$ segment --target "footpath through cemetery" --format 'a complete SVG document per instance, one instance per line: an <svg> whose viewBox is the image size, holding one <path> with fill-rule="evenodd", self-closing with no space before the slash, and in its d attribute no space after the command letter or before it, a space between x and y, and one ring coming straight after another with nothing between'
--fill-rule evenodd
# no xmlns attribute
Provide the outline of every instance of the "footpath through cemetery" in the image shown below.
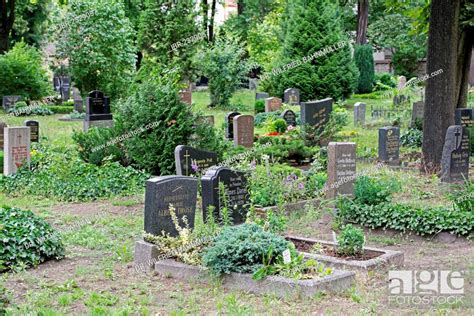
<svg viewBox="0 0 474 316"><path fill-rule="evenodd" d="M474 314L474 56L473 52L474 12L468 1L419 0L410 2L374 1L337 2L326 0L302 1L95 1L91 0L7 2L0 4L0 303L0 315L352 315Z"/></svg>

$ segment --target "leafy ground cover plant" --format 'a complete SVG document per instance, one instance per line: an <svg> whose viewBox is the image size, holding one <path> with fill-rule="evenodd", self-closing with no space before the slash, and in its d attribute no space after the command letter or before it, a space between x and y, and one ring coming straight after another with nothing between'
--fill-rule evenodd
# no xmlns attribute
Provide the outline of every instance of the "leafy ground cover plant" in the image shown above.
<svg viewBox="0 0 474 316"><path fill-rule="evenodd" d="M66 149L57 148L42 144L37 144L31 153L31 168L23 167L14 175L6 176L0 176L0 191L13 196L26 195L31 195L65 201L86 201L115 196L135 194L143 191L145 180L149 178L148 174L129 167L124 167L116 162L106 163L101 167L81 161L76 152Z"/></svg>
<svg viewBox="0 0 474 316"><path fill-rule="evenodd" d="M337 246L336 250L339 255L351 256L358 255L362 254L365 242L364 234L362 229L354 227L349 224L344 226L344 227L340 233L337 237Z"/></svg>
<svg viewBox="0 0 474 316"><path fill-rule="evenodd" d="M16 116L24 116L37 115L41 116L52 115L55 113L48 108L49 107L43 106L39 106L29 107L26 102L22 101L16 103L14 107L9 108L7 112L10 113L14 114Z"/></svg>
<svg viewBox="0 0 474 316"><path fill-rule="evenodd" d="M16 208L2 207L0 211L0 271L21 269L36 265L49 259L61 259L64 255L64 248L59 233L54 229L45 221L30 211L22 210Z"/></svg>

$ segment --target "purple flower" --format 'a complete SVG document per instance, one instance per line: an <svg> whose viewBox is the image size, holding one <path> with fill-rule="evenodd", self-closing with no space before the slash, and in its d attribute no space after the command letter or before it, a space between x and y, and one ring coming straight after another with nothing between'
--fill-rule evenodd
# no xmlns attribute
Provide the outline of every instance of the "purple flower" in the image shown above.
<svg viewBox="0 0 474 316"><path fill-rule="evenodd" d="M199 167L195 161L194 160L191 164L191 169L192 167L193 172L197 172L199 169Z"/></svg>
<svg viewBox="0 0 474 316"><path fill-rule="evenodd" d="M256 167L256 161L254 160L252 160L249 166L250 169L255 169Z"/></svg>
<svg viewBox="0 0 474 316"><path fill-rule="evenodd" d="M301 190L303 190L305 187L304 183L302 182L301 181L298 185L298 189Z"/></svg>

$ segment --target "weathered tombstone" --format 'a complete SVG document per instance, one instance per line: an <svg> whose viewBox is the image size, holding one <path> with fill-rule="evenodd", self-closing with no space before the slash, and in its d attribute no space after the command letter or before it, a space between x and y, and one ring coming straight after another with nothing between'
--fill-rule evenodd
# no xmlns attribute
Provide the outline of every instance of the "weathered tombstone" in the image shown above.
<svg viewBox="0 0 474 316"><path fill-rule="evenodd" d="M450 183L455 182L461 182L469 178L469 157L470 153L469 132L467 128L459 125L454 125L449 127L446 134L441 163L441 181Z"/></svg>
<svg viewBox="0 0 474 316"><path fill-rule="evenodd" d="M366 108L366 104L361 102L357 102L354 106L354 125L359 125L357 124L363 125L365 124Z"/></svg>
<svg viewBox="0 0 474 316"><path fill-rule="evenodd" d="M258 79L254 78L250 78L249 81L249 90L256 90L257 88L258 83Z"/></svg>
<svg viewBox="0 0 474 316"><path fill-rule="evenodd" d="M16 102L20 101L21 100L21 96L3 96L2 104L4 109L4 110L8 110L9 108L14 106Z"/></svg>
<svg viewBox="0 0 474 316"><path fill-rule="evenodd" d="M8 127L8 126L5 122L1 122L0 120L0 151L3 151L4 149L4 128Z"/></svg>
<svg viewBox="0 0 474 316"><path fill-rule="evenodd" d="M209 125L214 126L215 124L215 119L213 115L206 115L198 117L197 122L198 124Z"/></svg>
<svg viewBox="0 0 474 316"><path fill-rule="evenodd" d="M352 142L330 142L328 145L328 168L327 166L328 180L326 186L326 196L329 198L334 198L339 195L352 197L354 194L354 184L356 176L356 144Z"/></svg>
<svg viewBox="0 0 474 316"><path fill-rule="evenodd" d="M404 88L406 84L406 77L404 76L400 76L398 79L398 89L400 90Z"/></svg>
<svg viewBox="0 0 474 316"><path fill-rule="evenodd" d="M222 199L224 195L227 202L227 208L234 224L236 225L245 222L248 211L250 207L250 195L248 188L247 178L245 173L238 171L234 171L226 167L213 167L207 171L205 175L201 178L202 190L202 207L204 219L207 219L207 214L210 206L214 206L214 217L218 220L222 220L222 208L224 204ZM222 183L224 187L224 192L220 192L219 183Z"/></svg>
<svg viewBox="0 0 474 316"><path fill-rule="evenodd" d="M61 96L63 101L65 101L69 100L70 96L70 77L66 76L63 76L61 77L60 78L61 85L60 90Z"/></svg>
<svg viewBox="0 0 474 316"><path fill-rule="evenodd" d="M460 108L455 110L455 125L460 125L467 128L469 131L470 137L471 155L474 155L474 109L470 108Z"/></svg>
<svg viewBox="0 0 474 316"><path fill-rule="evenodd" d="M178 145L175 149L175 157L176 171L177 175L181 175L188 176L199 173L217 164L217 154L213 152L196 149L190 146Z"/></svg>
<svg viewBox="0 0 474 316"><path fill-rule="evenodd" d="M399 157L400 137L400 129L397 127L384 127L379 129L379 136L378 143L379 141L378 154L378 160L384 162L390 165L400 165Z"/></svg>
<svg viewBox="0 0 474 316"><path fill-rule="evenodd" d="M288 126L296 126L296 116L295 112L289 109L287 109L279 116L284 119Z"/></svg>
<svg viewBox="0 0 474 316"><path fill-rule="evenodd" d="M234 146L243 146L249 148L253 147L254 133L254 117L251 115L239 115L234 117L233 122L233 130Z"/></svg>
<svg viewBox="0 0 474 316"><path fill-rule="evenodd" d="M295 105L299 105L300 103L300 93L299 89L293 88L289 88L284 91L284 103L286 104Z"/></svg>
<svg viewBox="0 0 474 316"><path fill-rule="evenodd" d="M24 165L25 163L29 165L30 161L30 127L6 127L4 130L4 175L8 175L15 174L20 166Z"/></svg>
<svg viewBox="0 0 474 316"><path fill-rule="evenodd" d="M269 98L269 94L265 92L257 92L256 95L255 99L257 100L261 99L266 100L264 99Z"/></svg>
<svg viewBox="0 0 474 316"><path fill-rule="evenodd" d="M30 141L33 142L39 142L39 122L34 120L28 120L24 122L24 125L29 127L30 129Z"/></svg>
<svg viewBox="0 0 474 316"><path fill-rule="evenodd" d="M103 92L95 90L96 91L91 91L86 99L86 116L84 122L84 131L87 131L90 127L94 126L99 127L109 127L113 126L113 118L110 109L110 100L108 96L104 96Z"/></svg>
<svg viewBox="0 0 474 316"><path fill-rule="evenodd" d="M180 96L180 100L185 103L189 105L192 105L192 93L191 86L189 85L184 89L180 90L179 94Z"/></svg>
<svg viewBox="0 0 474 316"><path fill-rule="evenodd" d="M53 80L53 85L54 91L59 92L60 92L61 83L60 76L56 75L54 75Z"/></svg>
<svg viewBox="0 0 474 316"><path fill-rule="evenodd" d="M162 231L172 236L177 236L178 232L173 224L169 208L171 204L175 209L175 213L182 228L184 225L182 217L186 216L190 228L194 227L198 185L198 179L192 177L180 176L165 176L163 177L157 177L150 179L146 182L145 209L145 232L154 235L160 235Z"/></svg>
<svg viewBox="0 0 474 316"><path fill-rule="evenodd" d="M282 104L282 100L280 98L274 97L269 98L265 99L265 112L272 112L277 111L281 108Z"/></svg>
<svg viewBox="0 0 474 316"><path fill-rule="evenodd" d="M327 98L322 100L307 102L301 102L301 122L304 126L306 124L315 128L322 129L329 120L332 111L333 99L331 98Z"/></svg>
<svg viewBox="0 0 474 316"><path fill-rule="evenodd" d="M74 106L74 111L79 112L79 113L83 112L83 100L80 93L79 89L75 87L73 87L72 92L73 90L72 96L73 94Z"/></svg>
<svg viewBox="0 0 474 316"><path fill-rule="evenodd" d="M424 102L422 101L418 101L413 103L412 111L412 115L411 124L414 125L417 119L419 120L421 119L422 121L424 114Z"/></svg>
<svg viewBox="0 0 474 316"><path fill-rule="evenodd" d="M232 139L233 141L234 136L233 125L233 121L234 117L235 117L241 114L242 113L236 112L229 112L226 116L226 138L228 139Z"/></svg>

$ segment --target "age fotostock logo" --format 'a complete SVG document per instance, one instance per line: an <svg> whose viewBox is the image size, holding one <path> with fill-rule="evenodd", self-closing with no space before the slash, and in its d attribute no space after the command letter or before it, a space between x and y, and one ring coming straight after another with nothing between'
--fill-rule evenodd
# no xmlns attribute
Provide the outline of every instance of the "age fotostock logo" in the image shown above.
<svg viewBox="0 0 474 316"><path fill-rule="evenodd" d="M439 270L427 271L417 271L413 270L397 271L389 271L389 283L388 287L389 293L389 303L422 305L425 304L454 304L463 303L462 299L464 295L464 274L460 271Z"/></svg>

